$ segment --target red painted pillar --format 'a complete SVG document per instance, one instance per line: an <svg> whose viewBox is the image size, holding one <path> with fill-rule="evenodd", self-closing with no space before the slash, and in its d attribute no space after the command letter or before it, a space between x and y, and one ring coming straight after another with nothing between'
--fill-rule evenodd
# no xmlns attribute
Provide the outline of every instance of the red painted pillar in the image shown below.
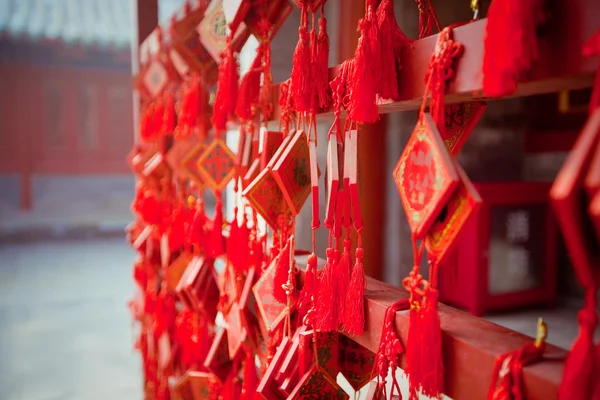
<svg viewBox="0 0 600 400"><path fill-rule="evenodd" d="M135 76L139 70L139 46L150 34L158 24L158 0L132 0L135 13L135 25L136 23L135 36L132 45L132 75ZM138 141L139 135L138 126L139 128L139 107L140 109L139 95L134 91L133 102L134 143Z"/></svg>

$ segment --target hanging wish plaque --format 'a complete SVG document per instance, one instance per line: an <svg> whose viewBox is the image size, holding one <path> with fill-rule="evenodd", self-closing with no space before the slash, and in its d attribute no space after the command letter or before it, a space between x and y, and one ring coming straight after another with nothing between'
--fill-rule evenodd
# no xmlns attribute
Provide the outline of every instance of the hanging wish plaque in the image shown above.
<svg viewBox="0 0 600 400"><path fill-rule="evenodd" d="M481 205L482 200L472 183L458 162L454 160L455 166L460 178L460 182L458 187L454 192L434 222L427 235L425 244L429 255L434 263L439 265L445 262L459 240L457 240L462 228L468 219L472 214L476 213Z"/></svg>
<svg viewBox="0 0 600 400"><path fill-rule="evenodd" d="M445 108L445 129L442 135L443 140L452 155L457 155L469 137L480 118L487 107L486 102L468 102L446 105Z"/></svg>
<svg viewBox="0 0 600 400"><path fill-rule="evenodd" d="M235 156L224 141L221 139L214 139L199 158L197 163L200 174L205 182L214 192L221 192L233 177L235 172Z"/></svg>
<svg viewBox="0 0 600 400"><path fill-rule="evenodd" d="M442 140L430 114L424 113L418 122L402 154L394 172L394 177L407 218L410 228L416 238L423 238L458 185L459 177L449 151Z"/></svg>
<svg viewBox="0 0 600 400"><path fill-rule="evenodd" d="M311 190L310 152L306 134L302 131L297 131L292 137L287 147L283 152L273 167L272 173L280 188L293 215L298 215L309 195Z"/></svg>

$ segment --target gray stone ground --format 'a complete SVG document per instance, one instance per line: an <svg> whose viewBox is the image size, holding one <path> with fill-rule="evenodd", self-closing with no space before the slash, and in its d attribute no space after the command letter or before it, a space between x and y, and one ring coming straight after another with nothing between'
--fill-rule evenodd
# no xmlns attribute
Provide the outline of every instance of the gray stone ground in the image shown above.
<svg viewBox="0 0 600 400"><path fill-rule="evenodd" d="M0 400L141 400L141 368L139 356L133 350L133 332L126 302L133 290L131 267L134 255L121 238L0 245Z"/></svg>

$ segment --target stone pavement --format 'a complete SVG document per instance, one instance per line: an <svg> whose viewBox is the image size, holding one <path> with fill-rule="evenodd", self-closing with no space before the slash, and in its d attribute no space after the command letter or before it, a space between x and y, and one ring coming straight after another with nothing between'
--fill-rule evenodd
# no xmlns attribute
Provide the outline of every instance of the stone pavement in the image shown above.
<svg viewBox="0 0 600 400"><path fill-rule="evenodd" d="M133 292L134 283L130 275L134 254L121 238L0 245L0 376L1 400L142 400L141 365L139 354L133 351L134 335L126 302Z"/></svg>
<svg viewBox="0 0 600 400"><path fill-rule="evenodd" d="M25 240L42 239L50 237L74 237L122 234L124 228L132 219L130 205L134 195L134 179L132 175L122 175L66 176L33 176L32 183L33 210L24 211L19 208L19 181L17 176L0 176L0 240Z"/></svg>

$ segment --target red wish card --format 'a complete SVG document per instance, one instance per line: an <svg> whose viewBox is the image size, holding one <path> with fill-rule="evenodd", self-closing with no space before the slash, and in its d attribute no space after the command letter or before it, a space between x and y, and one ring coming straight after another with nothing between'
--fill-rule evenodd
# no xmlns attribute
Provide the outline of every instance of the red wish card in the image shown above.
<svg viewBox="0 0 600 400"><path fill-rule="evenodd" d="M255 179L244 189L243 195L257 212L267 223L272 229L278 229L278 217L282 214L288 212L284 196L271 171L277 161L288 145L291 139L291 135L288 135L283 141L269 162L266 168L259 172Z"/></svg>
<svg viewBox="0 0 600 400"><path fill-rule="evenodd" d="M275 379L275 377L280 368L291 345L291 341L288 337L284 337L280 343L267 369L260 380L257 389L257 393L261 394L264 399L269 400L279 400L286 399L286 396L282 393L280 388Z"/></svg>
<svg viewBox="0 0 600 400"><path fill-rule="evenodd" d="M244 189L250 185L251 182L255 180L258 175L260 168L260 161L259 159L255 159L252 163L245 175L243 176L242 183L242 188L245 188Z"/></svg>
<svg viewBox="0 0 600 400"><path fill-rule="evenodd" d="M235 156L224 141L220 139L214 139L211 143L205 150L198 160L198 169L205 183L214 191L222 191L233 177L235 172Z"/></svg>
<svg viewBox="0 0 600 400"><path fill-rule="evenodd" d="M237 302L235 302L231 307L226 317L227 327L228 349L230 359L234 360L247 337L247 332L242 321L242 313Z"/></svg>
<svg viewBox="0 0 600 400"><path fill-rule="evenodd" d="M212 373L223 383L225 382L232 368L232 361L229 356L228 341L225 329L219 328L216 334L203 366Z"/></svg>
<svg viewBox="0 0 600 400"><path fill-rule="evenodd" d="M470 216L475 214L481 205L481 198L468 177L456 160L454 160L455 166L460 178L460 183L434 222L427 235L425 244L429 255L432 261L438 265L443 264L447 259L458 242L458 238L462 228Z"/></svg>
<svg viewBox="0 0 600 400"><path fill-rule="evenodd" d="M178 379L173 389L174 399L177 400L188 400L207 399L210 393L210 379L212 378L211 374L204 372L189 370Z"/></svg>
<svg viewBox="0 0 600 400"><path fill-rule="evenodd" d="M423 238L458 185L459 179L455 166L447 149L430 114L424 113L418 122L402 154L394 172L394 177L407 218L411 230L417 238Z"/></svg>
<svg viewBox="0 0 600 400"><path fill-rule="evenodd" d="M598 264L598 246L591 233L590 221L586 212L588 205L588 201L582 185L590 164L595 149L600 137L600 108L591 115L583 130L560 171L551 189L550 194L551 199L559 225L562 231L567 250L579 281L586 287L593 285L597 286L600 282L600 272L597 268Z"/></svg>
<svg viewBox="0 0 600 400"><path fill-rule="evenodd" d="M211 263L204 259L204 257L197 256L192 259L181 278L176 288L176 292L184 304L191 310L205 313L210 318L216 316L216 309L219 299L219 291L216 279L216 275Z"/></svg>
<svg viewBox="0 0 600 400"><path fill-rule="evenodd" d="M298 366L299 344L300 344L299 335L306 328L302 326L295 332L283 361L279 369L275 375L275 381L280 387L280 388L287 397L297 384L299 378L298 373Z"/></svg>
<svg viewBox="0 0 600 400"><path fill-rule="evenodd" d="M487 106L485 102L472 102L452 104L445 106L445 122L446 128L442 135L443 140L452 155L457 155L469 137L478 121L481 117Z"/></svg>
<svg viewBox="0 0 600 400"><path fill-rule="evenodd" d="M275 330L284 320L287 307L283 304L275 300L273 293L274 278L276 269L277 258L275 258L261 276L253 288L254 297L255 297L260 315L259 322L263 331L263 336L268 337L268 334Z"/></svg>
<svg viewBox="0 0 600 400"><path fill-rule="evenodd" d="M188 138L175 140L173 145L166 154L165 160L170 167L177 178L181 180L185 180L189 179L189 174L184 167L184 162L189 153L197 146L198 142L194 135Z"/></svg>
<svg viewBox="0 0 600 400"><path fill-rule="evenodd" d="M343 391L329 374L320 368L315 366L302 377L294 390L287 399L293 400L324 399L338 400L349 399L348 394Z"/></svg>
<svg viewBox="0 0 600 400"><path fill-rule="evenodd" d="M175 293L179 282L193 257L189 252L184 251L166 267L164 276L166 284L168 290Z"/></svg>
<svg viewBox="0 0 600 400"><path fill-rule="evenodd" d="M327 176L327 194L325 218L326 225L333 226L333 222L335 218L336 206L339 184L340 186L340 159L339 155L340 147L337 141L336 135L332 134L329 139L327 153L327 170L326 168Z"/></svg>
<svg viewBox="0 0 600 400"><path fill-rule="evenodd" d="M268 164L279 148L283 142L283 133L278 131L269 131L263 128L262 130L263 144L261 153L260 158L260 162L261 170L265 168Z"/></svg>
<svg viewBox="0 0 600 400"><path fill-rule="evenodd" d="M272 170L273 175L279 186L293 215L298 215L310 193L311 188L310 153L306 134L302 130L293 134L286 149L279 157Z"/></svg>
<svg viewBox="0 0 600 400"><path fill-rule="evenodd" d="M338 356L339 352L338 332L316 332L313 330L305 330L300 333L300 341L305 343L302 346L304 350L309 350L302 354L303 360L301 363L303 371L306 370L307 360L314 360L314 347L308 344L315 340L320 369L321 368L330 376L336 377L339 372Z"/></svg>
<svg viewBox="0 0 600 400"><path fill-rule="evenodd" d="M200 37L201 42L204 47L216 62L220 63L222 54L226 51L227 42L229 33L228 32L226 17L223 6L223 0L212 0L205 12L204 18L198 25L196 29ZM239 24L232 38L231 45L234 50L240 50L249 36L249 32L244 24Z"/></svg>
<svg viewBox="0 0 600 400"><path fill-rule="evenodd" d="M343 335L339 335L339 343L338 362L340 371L348 381L355 391L359 390L370 381L372 368L375 361L375 354L357 343L353 340Z"/></svg>
<svg viewBox="0 0 600 400"><path fill-rule="evenodd" d="M199 190L203 189L205 185L203 178L199 172L198 163L200 158L204 152L207 146L206 143L199 141L196 145L191 147L187 153L183 158L183 162L180 168L181 173L189 179L196 187Z"/></svg>

